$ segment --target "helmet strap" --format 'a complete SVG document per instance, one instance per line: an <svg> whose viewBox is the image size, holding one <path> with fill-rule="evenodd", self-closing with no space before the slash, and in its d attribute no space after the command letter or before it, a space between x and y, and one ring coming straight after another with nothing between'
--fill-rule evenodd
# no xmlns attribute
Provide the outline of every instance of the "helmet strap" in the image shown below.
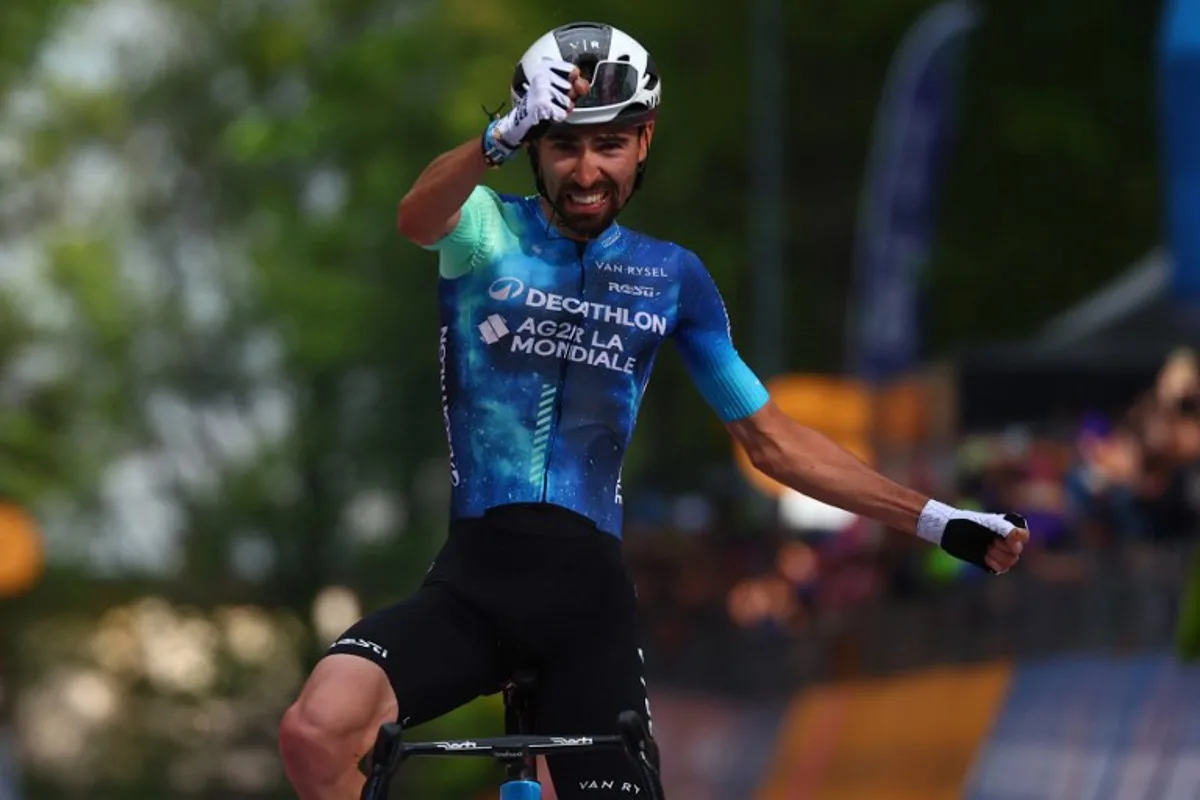
<svg viewBox="0 0 1200 800"><path fill-rule="evenodd" d="M626 204L642 185L645 175L649 154L650 144L647 140L647 154L646 158L639 162L636 172L633 188L629 198L627 198ZM638 132L639 140L644 135L648 135L648 127L644 124L638 126Z"/></svg>

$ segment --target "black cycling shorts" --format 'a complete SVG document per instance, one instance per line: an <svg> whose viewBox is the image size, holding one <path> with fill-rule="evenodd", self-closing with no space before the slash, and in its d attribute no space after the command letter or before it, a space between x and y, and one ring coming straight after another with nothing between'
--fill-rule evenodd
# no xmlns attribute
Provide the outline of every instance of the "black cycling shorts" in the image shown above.
<svg viewBox="0 0 1200 800"><path fill-rule="evenodd" d="M496 693L515 670L531 666L538 674L533 733L557 736L616 733L619 712L633 709L650 720L637 627L635 590L623 562L620 541L573 512L555 506L521 505L495 509L483 518L456 521L420 588L406 600L366 616L343 634L327 652L358 655L379 664L386 672L397 697L401 725L411 727L447 713L479 696ZM559 800L596 800L642 796L635 770L621 750L549 756L547 763Z"/></svg>

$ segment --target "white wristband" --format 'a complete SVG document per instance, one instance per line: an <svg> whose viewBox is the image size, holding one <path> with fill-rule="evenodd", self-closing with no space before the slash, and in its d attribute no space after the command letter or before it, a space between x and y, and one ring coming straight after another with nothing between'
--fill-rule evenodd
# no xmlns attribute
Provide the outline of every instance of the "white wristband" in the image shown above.
<svg viewBox="0 0 1200 800"><path fill-rule="evenodd" d="M916 533L918 537L935 545L940 545L948 521L954 516L958 509L930 498L921 512L917 522Z"/></svg>

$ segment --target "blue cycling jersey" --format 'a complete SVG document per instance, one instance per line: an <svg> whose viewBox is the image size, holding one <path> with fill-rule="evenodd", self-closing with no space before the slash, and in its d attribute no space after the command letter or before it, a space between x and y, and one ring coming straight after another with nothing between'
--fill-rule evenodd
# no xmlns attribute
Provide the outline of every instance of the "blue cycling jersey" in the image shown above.
<svg viewBox="0 0 1200 800"><path fill-rule="evenodd" d="M662 341L673 337L696 385L711 406L725 422L747 416L767 403L767 390L734 350L724 303L704 264L692 252L615 225L587 244L561 236L545 217L537 197L510 197L480 186L468 198L455 229L429 249L440 252L440 358L443 419L449 444L453 518L480 516L491 507L514 503L542 502L565 507L591 519L601 530L620 537L622 500L621 467L656 354Z"/></svg>

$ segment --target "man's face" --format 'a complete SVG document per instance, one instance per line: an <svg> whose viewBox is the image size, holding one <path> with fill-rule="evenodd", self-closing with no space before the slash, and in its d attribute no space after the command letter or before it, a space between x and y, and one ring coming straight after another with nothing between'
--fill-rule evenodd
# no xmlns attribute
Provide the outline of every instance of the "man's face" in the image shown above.
<svg viewBox="0 0 1200 800"><path fill-rule="evenodd" d="M651 131L648 125L634 128L572 128L565 126L552 129L537 142L539 162L547 194L571 234L593 236L605 231L633 191L638 165L647 157Z"/></svg>

